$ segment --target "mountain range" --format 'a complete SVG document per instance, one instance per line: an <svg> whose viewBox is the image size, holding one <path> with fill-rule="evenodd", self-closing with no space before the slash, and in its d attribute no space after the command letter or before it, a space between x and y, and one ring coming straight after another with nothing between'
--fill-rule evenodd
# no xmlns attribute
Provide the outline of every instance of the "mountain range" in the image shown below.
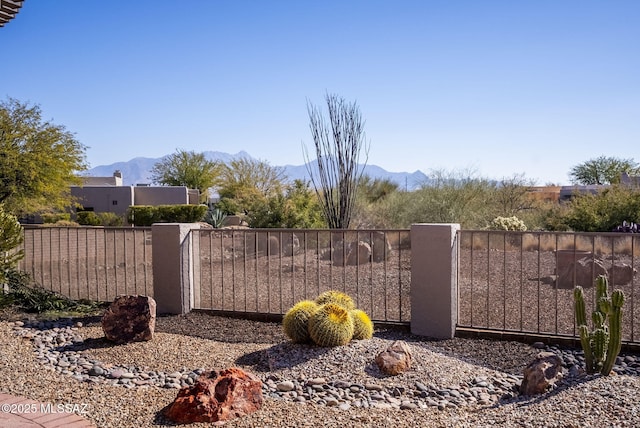
<svg viewBox="0 0 640 428"><path fill-rule="evenodd" d="M126 161L105 165L100 165L87 170L84 175L103 177L112 176L116 169L122 173L123 185L152 184L151 171L154 165L169 155L159 158L153 158L139 157ZM418 170L414 172L390 172L376 165L365 165L363 173L374 179L387 179L397 184L401 189L412 190L429 180L426 174ZM255 159L244 151L233 154L215 151L205 151L204 154L207 159L227 163L232 160L242 158ZM301 179L308 181L310 178L307 164L301 165L287 165L281 166L289 180ZM317 171L317 160L312 160L310 164L314 171Z"/></svg>

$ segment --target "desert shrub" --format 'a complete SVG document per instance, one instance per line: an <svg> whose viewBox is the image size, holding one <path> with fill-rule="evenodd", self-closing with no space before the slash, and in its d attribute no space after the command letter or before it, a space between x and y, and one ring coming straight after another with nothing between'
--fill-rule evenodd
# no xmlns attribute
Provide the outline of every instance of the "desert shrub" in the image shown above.
<svg viewBox="0 0 640 428"><path fill-rule="evenodd" d="M68 213L45 213L41 214L42 221L46 224L51 224L56 223L59 221L70 221L71 219L70 214Z"/></svg>
<svg viewBox="0 0 640 428"><path fill-rule="evenodd" d="M77 214L77 221L80 225L91 226L101 226L102 222L99 216L95 212L91 211L79 211Z"/></svg>
<svg viewBox="0 0 640 428"><path fill-rule="evenodd" d="M57 221L57 222L50 225L52 227L80 227L80 224L76 222L72 221L62 220Z"/></svg>
<svg viewBox="0 0 640 428"><path fill-rule="evenodd" d="M488 228L492 230L511 231L526 231L527 227L524 222L515 216L508 217L504 217L498 216L492 220Z"/></svg>
<svg viewBox="0 0 640 428"><path fill-rule="evenodd" d="M208 209L207 205L180 204L177 205L141 206L133 206L129 207L127 215L128 222L137 226L150 226L154 223L193 223L202 221Z"/></svg>
<svg viewBox="0 0 640 428"><path fill-rule="evenodd" d="M97 214L103 226L111 226L113 227L122 226L124 222L123 218L114 213L110 212L102 212Z"/></svg>
<svg viewBox="0 0 640 428"><path fill-rule="evenodd" d="M640 222L640 191L619 185L614 185L595 194L588 194L576 195L567 203L567 211L561 219L571 230L589 232L609 232L625 221Z"/></svg>
<svg viewBox="0 0 640 428"><path fill-rule="evenodd" d="M7 279L8 292L3 299L4 304L10 304L18 307L27 312L36 312L40 313L48 311L72 311L84 313L94 312L105 305L101 303L87 300L81 300L75 301L52 291L44 289L33 282L29 274L14 269L7 271L6 279Z"/></svg>
<svg viewBox="0 0 640 428"><path fill-rule="evenodd" d="M22 227L15 216L4 211L3 207L0 204L0 286L5 282L7 273L15 267L19 260L23 258L24 254L23 250L18 248L22 243L24 238Z"/></svg>
<svg viewBox="0 0 640 428"><path fill-rule="evenodd" d="M154 223L159 221L157 210L152 206L130 206L127 212L127 222L136 226L150 226Z"/></svg>
<svg viewBox="0 0 640 428"><path fill-rule="evenodd" d="M214 228L218 228L222 227L227 216L225 212L217 208L213 207L209 207L204 217L203 221L209 224Z"/></svg>

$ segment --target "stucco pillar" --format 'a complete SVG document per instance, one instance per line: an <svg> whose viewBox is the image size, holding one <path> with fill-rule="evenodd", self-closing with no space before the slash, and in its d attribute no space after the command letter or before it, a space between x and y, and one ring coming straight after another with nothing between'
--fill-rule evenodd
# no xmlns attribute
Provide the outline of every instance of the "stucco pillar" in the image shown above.
<svg viewBox="0 0 640 428"><path fill-rule="evenodd" d="M157 305L157 313L162 314L185 314L195 307L199 292L197 286L196 264L197 254L194 250L194 238L190 231L201 227L197 224L161 223L152 224L152 250L154 295Z"/></svg>
<svg viewBox="0 0 640 428"><path fill-rule="evenodd" d="M460 224L413 224L411 230L411 333L418 335L441 339L454 338L457 319L457 262L458 246L455 233L460 229Z"/></svg>

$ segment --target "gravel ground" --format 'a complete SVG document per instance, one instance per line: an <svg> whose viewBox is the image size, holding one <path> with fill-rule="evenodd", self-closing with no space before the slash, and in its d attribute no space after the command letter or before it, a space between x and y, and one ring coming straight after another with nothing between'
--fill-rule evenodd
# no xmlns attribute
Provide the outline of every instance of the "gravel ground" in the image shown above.
<svg viewBox="0 0 640 428"><path fill-rule="evenodd" d="M157 321L156 336L151 342L112 346L103 340L97 319L85 319L77 332L85 338L86 352L105 363L145 366L159 370L179 370L183 367L220 368L238 366L262 376L275 375L282 379L321 377L404 387L413 386L417 379L429 385L452 386L478 376L498 376L505 373L518 375L539 351L529 345L513 342L457 338L443 341L423 340L399 329L376 331L374 339L327 350L312 347L296 351L286 340L279 324L224 318L198 312L184 316L159 317ZM619 375L607 377L581 377L568 379L556 389L542 396L507 398L487 406L480 405L437 409L394 410L351 408L347 411L307 403L303 404L267 398L262 410L226 425L236 427L365 426L388 427L469 427L498 426L573 427L638 426L637 418L640 406L637 402L640 380L639 376ZM23 319L24 313L4 314L0 323L0 391L47 402L88 404L87 417L99 427L155 427L172 426L159 412L175 398L177 390L151 387L127 389L123 387L77 381L68 376L60 374L36 361L31 341L16 337L8 320ZM407 373L394 377L383 377L359 355L373 355L396 339L408 341L414 356L414 367ZM210 424L192 424L194 428Z"/></svg>

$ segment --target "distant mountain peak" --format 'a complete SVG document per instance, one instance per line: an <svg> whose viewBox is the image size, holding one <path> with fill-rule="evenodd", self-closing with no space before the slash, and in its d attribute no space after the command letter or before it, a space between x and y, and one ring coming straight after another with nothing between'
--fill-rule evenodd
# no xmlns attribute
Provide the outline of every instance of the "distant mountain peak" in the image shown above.
<svg viewBox="0 0 640 428"><path fill-rule="evenodd" d="M124 185L151 184L151 171L154 165L168 155L158 158L137 157L127 161L122 161L107 165L99 165L88 170L82 175L100 177L111 177L116 170L121 171ZM412 172L390 172L377 165L364 165L363 174L375 179L387 179L397 184L401 189L412 190L428 180L427 176L419 170ZM241 158L254 159L250 154L242 150L234 154L216 151L203 151L207 159L227 163L232 160ZM290 180L300 179L306 181L310 180L307 163L300 165L285 165L281 167ZM312 169L317 171L317 160L310 161Z"/></svg>

